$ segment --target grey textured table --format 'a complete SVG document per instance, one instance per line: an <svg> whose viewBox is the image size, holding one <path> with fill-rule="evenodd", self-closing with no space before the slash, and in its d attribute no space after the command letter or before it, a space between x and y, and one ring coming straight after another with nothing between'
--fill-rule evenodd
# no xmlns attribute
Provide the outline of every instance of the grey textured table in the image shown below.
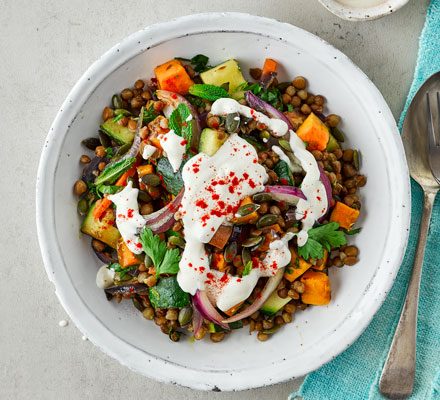
<svg viewBox="0 0 440 400"><path fill-rule="evenodd" d="M2 238L0 242L1 265L0 272L1 313L0 324L0 398L5 399L205 399L284 399L301 381L297 380L266 388L237 393L205 393L158 383L133 373L102 353L89 342L81 340L81 334L72 323L64 328L58 327L58 321L67 318L54 293L54 289L45 276L37 241L35 225L34 184L41 147L51 122L68 91L89 65L111 46L129 34L149 24L187 14L210 11L240 11L271 17L294 24L318 35L344 52L365 71L383 93L395 116L399 115L411 80L416 56L418 37L422 27L428 0L414 0L394 15L376 21L356 23L339 20L313 0L241 1L219 0L163 1L43 0L2 0L0 6L0 68L1 108L0 129L1 135L0 158L2 169L0 190ZM66 182L66 190L70 190L71 182Z"/></svg>

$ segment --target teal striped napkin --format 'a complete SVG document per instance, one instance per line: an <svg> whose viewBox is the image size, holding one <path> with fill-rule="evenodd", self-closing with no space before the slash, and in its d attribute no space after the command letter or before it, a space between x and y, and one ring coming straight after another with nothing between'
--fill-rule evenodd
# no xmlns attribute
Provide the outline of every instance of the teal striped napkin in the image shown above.
<svg viewBox="0 0 440 400"><path fill-rule="evenodd" d="M412 222L407 252L393 287L386 300L366 330L350 348L331 362L307 376L299 391L291 394L290 399L302 397L306 400L337 400L382 399L378 386L380 376L399 317L411 271L416 248L422 208L422 189L412 180ZM425 256L421 286L421 296L419 306L417 341L417 369L415 387L411 399L440 399L440 195L438 195L435 203ZM413 96L425 80L434 73L440 70L440 0L432 0L428 10L426 22L420 38L419 54L413 82L399 125L401 127L408 106Z"/></svg>

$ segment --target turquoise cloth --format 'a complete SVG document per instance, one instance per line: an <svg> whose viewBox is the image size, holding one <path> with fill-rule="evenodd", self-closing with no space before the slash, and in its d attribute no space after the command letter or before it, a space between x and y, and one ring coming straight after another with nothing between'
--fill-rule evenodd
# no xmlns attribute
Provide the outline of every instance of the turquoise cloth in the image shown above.
<svg viewBox="0 0 440 400"><path fill-rule="evenodd" d="M383 399L378 389L378 384L384 362L386 358L399 317L411 271L417 243L422 207L422 189L412 180L412 223L407 251L393 287L386 300L366 330L351 347L332 361L307 376L299 391L290 396L291 400L301 396L306 400L334 400ZM418 322L417 343L417 368L414 392L410 399L440 399L440 193L435 203L427 245L421 285ZM425 80L434 73L440 70L440 0L433 0L428 9L426 22L420 38L420 48L413 82L399 125L401 126L408 106L413 96Z"/></svg>

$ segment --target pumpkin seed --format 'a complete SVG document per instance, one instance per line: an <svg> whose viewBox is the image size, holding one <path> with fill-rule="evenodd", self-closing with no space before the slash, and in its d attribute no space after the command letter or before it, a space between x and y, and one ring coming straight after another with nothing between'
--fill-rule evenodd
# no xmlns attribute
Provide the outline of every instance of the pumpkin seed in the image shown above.
<svg viewBox="0 0 440 400"><path fill-rule="evenodd" d="M345 138L343 132L339 129L336 127L335 127L331 129L331 132L335 139L339 142L344 142Z"/></svg>
<svg viewBox="0 0 440 400"><path fill-rule="evenodd" d="M243 265L245 265L249 262L251 261L251 254L249 249L245 247L242 250L242 259Z"/></svg>
<svg viewBox="0 0 440 400"><path fill-rule="evenodd" d="M233 261L233 259L237 254L237 243L235 242L231 242L226 248L224 252L224 258L226 263L229 263Z"/></svg>
<svg viewBox="0 0 440 400"><path fill-rule="evenodd" d="M263 238L260 236L256 236L254 237L250 237L243 242L242 245L243 247L248 248L253 247L258 245L262 242Z"/></svg>
<svg viewBox="0 0 440 400"><path fill-rule="evenodd" d="M268 140L269 139L271 135L270 135L269 131L265 130L264 130L260 132L260 138L264 141L266 139Z"/></svg>
<svg viewBox="0 0 440 400"><path fill-rule="evenodd" d="M289 142L288 141L284 139L280 139L279 142L280 147L281 147L286 150L290 152L292 152L292 149Z"/></svg>
<svg viewBox="0 0 440 400"><path fill-rule="evenodd" d="M112 104L115 109L119 109L123 107L123 104L121 99L119 95L118 94L114 94L112 97Z"/></svg>
<svg viewBox="0 0 440 400"><path fill-rule="evenodd" d="M239 207L236 213L239 217L243 217L248 215L256 211L260 208L260 205L252 203L248 203L250 204L246 204Z"/></svg>
<svg viewBox="0 0 440 400"><path fill-rule="evenodd" d="M178 316L178 319L180 326L183 326L189 323L191 320L193 313L193 311L191 307L185 307L181 309Z"/></svg>
<svg viewBox="0 0 440 400"><path fill-rule="evenodd" d="M357 171L358 170L360 169L361 157L360 151L356 150L354 150L353 155L353 164Z"/></svg>
<svg viewBox="0 0 440 400"><path fill-rule="evenodd" d="M106 148L111 146L111 140L104 132L100 131L99 132L99 137L100 145L101 145Z"/></svg>
<svg viewBox="0 0 440 400"><path fill-rule="evenodd" d="M267 215L263 215L257 222L255 227L260 228L268 226L275 224L278 220L278 216L271 214L265 214Z"/></svg>
<svg viewBox="0 0 440 400"><path fill-rule="evenodd" d="M115 154L115 157L118 157L123 155L131 148L131 144L129 143L123 145L118 148Z"/></svg>
<svg viewBox="0 0 440 400"><path fill-rule="evenodd" d="M171 236L170 238L169 236L168 242L173 245L177 246L183 249L185 248L186 243L184 239L178 236Z"/></svg>
<svg viewBox="0 0 440 400"><path fill-rule="evenodd" d="M150 186L154 187L159 186L161 182L159 176L155 174L146 174L148 175L144 175L141 179L144 184Z"/></svg>
<svg viewBox="0 0 440 400"><path fill-rule="evenodd" d="M119 108L114 110L115 115L131 116L132 114L131 112L125 109Z"/></svg>
<svg viewBox="0 0 440 400"><path fill-rule="evenodd" d="M225 119L225 127L226 131L230 133L234 133L238 132L240 124L240 116L238 112L236 113L228 113Z"/></svg>
<svg viewBox="0 0 440 400"><path fill-rule="evenodd" d="M80 216L84 216L87 214L89 207L87 200L84 198L83 198L79 200L77 205L77 209Z"/></svg>
<svg viewBox="0 0 440 400"><path fill-rule="evenodd" d="M145 255L144 260L145 267L148 268L152 266L153 264L151 257L150 257L147 255Z"/></svg>
<svg viewBox="0 0 440 400"><path fill-rule="evenodd" d="M273 198L272 197L270 194L266 193L258 193L254 195L253 196L253 200L258 203L267 202L265 201L269 201Z"/></svg>
<svg viewBox="0 0 440 400"><path fill-rule="evenodd" d="M144 309L144 307L135 296L134 298L133 296L132 301L135 308L142 312Z"/></svg>
<svg viewBox="0 0 440 400"><path fill-rule="evenodd" d="M281 325L277 325L269 329L261 331L264 333L267 334L270 334L268 335L275 333L279 328L280 330Z"/></svg>
<svg viewBox="0 0 440 400"><path fill-rule="evenodd" d="M139 190L138 195L138 199L144 202L151 202L152 200L151 196L146 192L141 190Z"/></svg>
<svg viewBox="0 0 440 400"><path fill-rule="evenodd" d="M101 145L101 143L99 139L97 138L92 138L83 139L81 143L87 148L94 151L96 148L97 147Z"/></svg>

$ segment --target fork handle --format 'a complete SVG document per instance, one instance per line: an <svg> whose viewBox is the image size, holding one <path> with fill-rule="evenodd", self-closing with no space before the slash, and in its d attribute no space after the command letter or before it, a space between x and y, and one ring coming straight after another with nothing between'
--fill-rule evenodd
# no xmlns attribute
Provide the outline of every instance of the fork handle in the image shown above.
<svg viewBox="0 0 440 400"><path fill-rule="evenodd" d="M413 390L415 373L418 299L421 275L426 243L433 206L436 192L424 191L424 198L423 211L417 249L413 267L412 274L402 311L382 373L379 385L380 392L387 397L391 399L401 399L409 397Z"/></svg>

